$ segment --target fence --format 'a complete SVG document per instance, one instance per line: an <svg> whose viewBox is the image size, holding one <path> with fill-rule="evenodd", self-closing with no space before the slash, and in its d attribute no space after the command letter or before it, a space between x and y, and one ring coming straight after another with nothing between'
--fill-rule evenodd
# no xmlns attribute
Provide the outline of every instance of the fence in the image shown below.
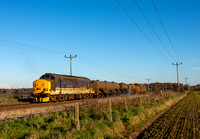
<svg viewBox="0 0 200 139"><path fill-rule="evenodd" d="M112 115L113 110L116 110L121 109L126 111L132 107L143 105L152 102L178 95L180 93L172 92L161 92L163 93L156 94L152 93L140 95L134 95L124 96L112 97L102 98L81 100L76 103L75 104L72 100L70 103L56 105L53 103L49 106L42 107L38 107L39 105L36 107L24 109L14 110L10 111L0 112L0 120L4 121L5 120L10 120L20 118L31 118L35 116L35 115L52 114L52 113L66 111L64 112L73 111L75 112L76 126L78 130L80 128L79 121L79 113L83 111L84 112L88 111L88 110L96 112L103 110L107 111L109 114L109 119L111 122L113 118Z"/></svg>
<svg viewBox="0 0 200 139"><path fill-rule="evenodd" d="M134 95L119 97L114 97L101 100L102 99L98 99L95 101L89 102L85 101L80 103L76 103L75 106L75 117L76 125L77 129L80 129L79 120L79 111L85 111L90 110L94 111L105 110L107 111L109 116L108 118L111 122L113 118L112 113L113 110L121 109L122 110L128 111L128 109L134 107L143 105L147 104L151 102L155 102L162 99L169 98L180 94L176 92L162 92L164 93L154 94L154 93L142 95Z"/></svg>

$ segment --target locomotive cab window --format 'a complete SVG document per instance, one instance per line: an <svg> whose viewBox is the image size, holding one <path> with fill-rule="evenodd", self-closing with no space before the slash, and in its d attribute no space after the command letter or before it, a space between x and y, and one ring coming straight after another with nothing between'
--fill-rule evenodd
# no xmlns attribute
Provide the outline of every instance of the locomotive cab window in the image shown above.
<svg viewBox="0 0 200 139"><path fill-rule="evenodd" d="M48 74L41 76L40 79L49 79L50 77L50 75Z"/></svg>
<svg viewBox="0 0 200 139"><path fill-rule="evenodd" d="M45 78L48 79L49 79L50 75L48 73Z"/></svg>
<svg viewBox="0 0 200 139"><path fill-rule="evenodd" d="M55 80L55 78L52 74L51 76L51 79L54 80Z"/></svg>

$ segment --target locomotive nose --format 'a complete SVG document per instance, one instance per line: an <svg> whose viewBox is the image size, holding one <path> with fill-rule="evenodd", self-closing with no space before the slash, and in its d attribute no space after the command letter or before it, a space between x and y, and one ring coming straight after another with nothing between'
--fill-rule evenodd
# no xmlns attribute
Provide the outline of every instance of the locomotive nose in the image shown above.
<svg viewBox="0 0 200 139"><path fill-rule="evenodd" d="M47 80L41 79L34 81L33 84L33 90L34 102L47 102L49 101L49 97L51 89L51 82Z"/></svg>
<svg viewBox="0 0 200 139"><path fill-rule="evenodd" d="M51 85L50 81L44 80L45 79L40 79L33 82L33 93L35 94L42 93L46 94L44 93L49 93L50 89L51 89Z"/></svg>

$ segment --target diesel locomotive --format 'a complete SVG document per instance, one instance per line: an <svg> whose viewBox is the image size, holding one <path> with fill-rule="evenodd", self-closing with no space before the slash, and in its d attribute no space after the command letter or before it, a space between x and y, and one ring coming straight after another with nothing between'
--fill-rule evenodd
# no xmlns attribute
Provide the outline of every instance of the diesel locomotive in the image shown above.
<svg viewBox="0 0 200 139"><path fill-rule="evenodd" d="M132 93L130 94L139 93L145 93L147 89L145 85L139 84L130 84L111 82L95 80L91 81L91 80L85 77L71 76L67 75L63 75L50 73L46 73L40 77L40 79L34 81L33 84L33 101L36 102L42 102L59 101L70 100L79 99L94 98L98 98L110 96L119 96L117 95Z"/></svg>

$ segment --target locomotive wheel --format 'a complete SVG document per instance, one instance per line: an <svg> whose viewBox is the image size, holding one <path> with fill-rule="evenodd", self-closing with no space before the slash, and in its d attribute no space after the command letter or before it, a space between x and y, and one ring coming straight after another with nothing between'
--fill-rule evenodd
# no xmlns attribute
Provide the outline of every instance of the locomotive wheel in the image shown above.
<svg viewBox="0 0 200 139"><path fill-rule="evenodd" d="M101 98L103 96L100 94L99 93L98 98Z"/></svg>
<svg viewBox="0 0 200 139"><path fill-rule="evenodd" d="M95 97L94 96L93 94L90 94L90 97L91 99Z"/></svg>

